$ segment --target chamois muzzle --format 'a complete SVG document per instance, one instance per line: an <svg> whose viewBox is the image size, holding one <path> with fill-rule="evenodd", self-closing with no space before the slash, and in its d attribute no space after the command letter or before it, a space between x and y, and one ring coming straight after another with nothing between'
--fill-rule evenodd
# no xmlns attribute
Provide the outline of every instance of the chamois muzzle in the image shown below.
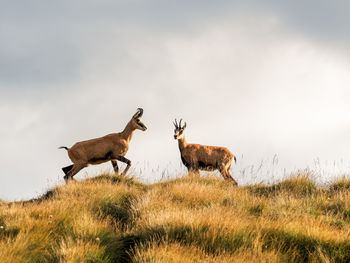
<svg viewBox="0 0 350 263"><path fill-rule="evenodd" d="M140 122L140 123L137 124L140 126L140 127L142 131L146 131L147 129L147 128L144 124Z"/></svg>

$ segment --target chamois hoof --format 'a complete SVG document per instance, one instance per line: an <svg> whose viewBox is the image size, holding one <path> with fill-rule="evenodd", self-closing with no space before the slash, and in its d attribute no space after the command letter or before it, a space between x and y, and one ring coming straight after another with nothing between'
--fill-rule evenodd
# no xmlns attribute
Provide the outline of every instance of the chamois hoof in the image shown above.
<svg viewBox="0 0 350 263"><path fill-rule="evenodd" d="M238 187L238 184L233 178L232 183L234 187Z"/></svg>
<svg viewBox="0 0 350 263"><path fill-rule="evenodd" d="M70 183L68 182L71 181L75 181L73 178L73 177L65 175L64 178L66 184Z"/></svg>
<svg viewBox="0 0 350 263"><path fill-rule="evenodd" d="M64 177L64 178L66 185L69 181L69 177L65 176Z"/></svg>

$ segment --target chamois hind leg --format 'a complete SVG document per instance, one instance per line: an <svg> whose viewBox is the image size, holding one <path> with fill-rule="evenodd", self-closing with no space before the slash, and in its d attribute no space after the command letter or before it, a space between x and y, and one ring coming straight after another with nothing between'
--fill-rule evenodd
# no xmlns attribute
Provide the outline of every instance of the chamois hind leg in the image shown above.
<svg viewBox="0 0 350 263"><path fill-rule="evenodd" d="M230 170L231 170L232 160L231 161L227 167L226 172L227 170L227 173L230 178L230 180L232 180L235 186L236 185L237 187L238 184L236 180L232 177ZM235 161L236 163L236 160Z"/></svg>
<svg viewBox="0 0 350 263"><path fill-rule="evenodd" d="M82 169L88 165L84 163L75 163L72 168L72 169L68 171L66 175L65 174L64 178L66 182L67 183L69 179L73 179L73 176L76 174Z"/></svg>
<svg viewBox="0 0 350 263"><path fill-rule="evenodd" d="M65 174L65 175L72 169L74 165L69 165L71 166L63 167L62 170Z"/></svg>
<svg viewBox="0 0 350 263"><path fill-rule="evenodd" d="M118 161L113 160L111 161L115 174L117 175L119 172L119 168L117 162Z"/></svg>
<svg viewBox="0 0 350 263"><path fill-rule="evenodd" d="M131 161L128 159L122 156L118 156L117 159L118 160L127 164L127 166L124 171L123 171L121 175L124 176L127 172L131 166Z"/></svg>
<svg viewBox="0 0 350 263"><path fill-rule="evenodd" d="M232 181L234 185L238 185L234 178L231 176L230 171L231 164L229 165L225 165L223 164L218 167L220 168L218 168L221 174L225 180Z"/></svg>
<svg viewBox="0 0 350 263"><path fill-rule="evenodd" d="M239 185L238 184L236 180L234 179L230 173L230 170L228 169L225 171L227 175L227 180L228 180L232 181L235 186Z"/></svg>

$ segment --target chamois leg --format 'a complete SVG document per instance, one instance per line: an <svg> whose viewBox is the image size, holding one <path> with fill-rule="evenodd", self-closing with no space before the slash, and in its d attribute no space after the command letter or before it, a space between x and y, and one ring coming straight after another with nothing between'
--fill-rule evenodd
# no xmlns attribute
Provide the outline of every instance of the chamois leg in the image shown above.
<svg viewBox="0 0 350 263"><path fill-rule="evenodd" d="M226 170L228 175L230 179L231 180L232 180L234 185L237 186L238 185L237 181L233 178L230 172L232 163L230 163L227 168Z"/></svg>
<svg viewBox="0 0 350 263"><path fill-rule="evenodd" d="M218 169L222 177L226 180L227 180L227 175L225 171L225 165L223 164L219 164L218 167Z"/></svg>
<svg viewBox="0 0 350 263"><path fill-rule="evenodd" d="M124 176L127 172L131 166L131 161L128 159L122 156L118 156L117 159L118 160L127 164L127 166L124 171L123 171L121 175Z"/></svg>
<svg viewBox="0 0 350 263"><path fill-rule="evenodd" d="M198 169L194 167L187 167L188 171L188 173L190 176L199 177L200 177L200 173Z"/></svg>
<svg viewBox="0 0 350 263"><path fill-rule="evenodd" d="M62 170L65 174L65 175L72 169L74 165L72 165L62 168Z"/></svg>
<svg viewBox="0 0 350 263"><path fill-rule="evenodd" d="M231 176L233 175L231 175L229 170L226 170L227 177L227 181L228 180L232 181L235 186L239 185L238 184L236 180Z"/></svg>
<svg viewBox="0 0 350 263"><path fill-rule="evenodd" d="M76 174L82 169L87 166L85 163L75 163L72 168L64 177L64 178L66 182L67 183L69 179L73 179L73 176Z"/></svg>
<svg viewBox="0 0 350 263"><path fill-rule="evenodd" d="M238 185L236 181L233 178L230 173L229 167L231 166L229 164L228 166L223 164L218 167L220 168L218 168L221 174L225 180L232 181L234 185Z"/></svg>
<svg viewBox="0 0 350 263"><path fill-rule="evenodd" d="M115 174L117 175L119 172L119 168L117 163L118 162L113 160L111 161Z"/></svg>

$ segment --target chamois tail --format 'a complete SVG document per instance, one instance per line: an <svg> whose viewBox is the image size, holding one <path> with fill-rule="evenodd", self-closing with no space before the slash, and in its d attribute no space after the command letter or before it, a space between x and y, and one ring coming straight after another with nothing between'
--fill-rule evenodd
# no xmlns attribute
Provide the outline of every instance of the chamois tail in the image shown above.
<svg viewBox="0 0 350 263"><path fill-rule="evenodd" d="M236 165L236 156L234 156L234 159Z"/></svg>
<svg viewBox="0 0 350 263"><path fill-rule="evenodd" d="M68 147L62 146L57 149L66 149L68 152L69 148Z"/></svg>

